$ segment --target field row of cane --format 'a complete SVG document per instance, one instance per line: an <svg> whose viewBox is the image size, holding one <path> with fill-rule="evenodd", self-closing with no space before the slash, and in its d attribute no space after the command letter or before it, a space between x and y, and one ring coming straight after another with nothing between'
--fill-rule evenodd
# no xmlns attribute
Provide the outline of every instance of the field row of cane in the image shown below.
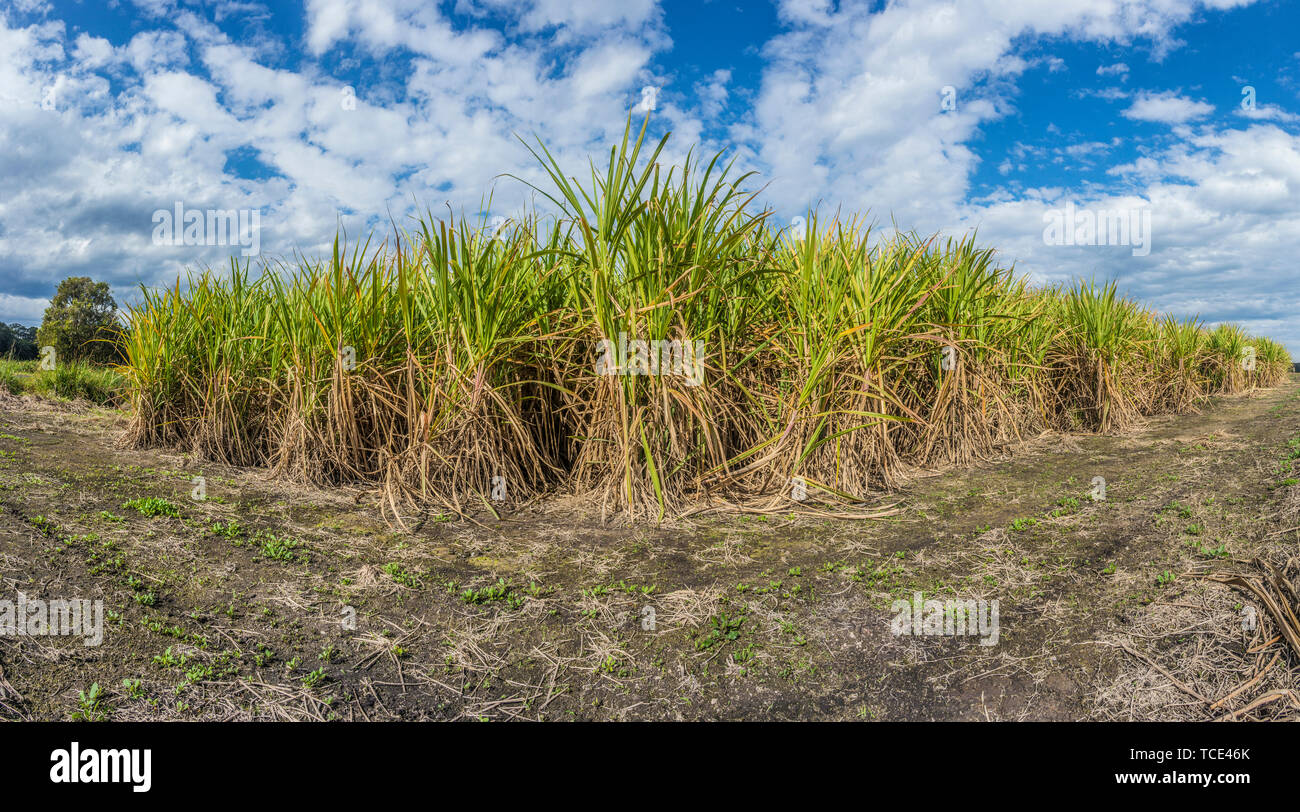
<svg viewBox="0 0 1300 812"><path fill-rule="evenodd" d="M588 495L605 513L659 519L707 503L792 504L791 482L806 483L807 504L848 503L896 484L910 467L962 463L1041 430L1114 431L1145 415L1185 411L1210 395L1275 385L1292 367L1284 346L1238 329L1163 316L1119 295L1113 282L1034 288L973 241L876 232L860 217L809 218L800 233L780 226L720 160L662 166L661 151L631 133L584 182L566 176L540 143L534 153L549 175L546 218L532 213L491 229L478 219L425 216L380 244L336 244L332 256L194 272L170 289L148 290L131 312L126 363L136 444L177 446L231 464L264 466L317 483L374 483L398 515L419 504L469 512L555 493Z"/></svg>

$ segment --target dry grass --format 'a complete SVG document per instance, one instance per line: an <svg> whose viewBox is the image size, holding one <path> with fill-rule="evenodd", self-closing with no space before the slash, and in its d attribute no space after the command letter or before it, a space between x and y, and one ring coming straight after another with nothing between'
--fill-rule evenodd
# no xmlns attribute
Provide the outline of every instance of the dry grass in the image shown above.
<svg viewBox="0 0 1300 812"><path fill-rule="evenodd" d="M1300 572L1300 559L1274 557L1273 561L1259 558L1232 563L1225 572L1184 574L1178 581L1185 587L1173 597L1166 598L1134 614L1130 629L1100 641L1125 653L1118 675L1098 693L1098 706L1104 717L1119 720L1184 720L1191 721L1300 720L1300 627L1295 614L1300 608L1293 585Z"/></svg>

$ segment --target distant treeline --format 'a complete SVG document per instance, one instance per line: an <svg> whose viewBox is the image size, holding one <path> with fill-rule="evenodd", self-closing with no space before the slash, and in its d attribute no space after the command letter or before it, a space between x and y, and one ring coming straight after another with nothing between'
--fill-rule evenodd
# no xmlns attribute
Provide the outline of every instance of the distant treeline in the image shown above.
<svg viewBox="0 0 1300 812"><path fill-rule="evenodd" d="M0 323L0 357L16 360L35 360L38 356L37 327L29 327L16 323L8 324Z"/></svg>

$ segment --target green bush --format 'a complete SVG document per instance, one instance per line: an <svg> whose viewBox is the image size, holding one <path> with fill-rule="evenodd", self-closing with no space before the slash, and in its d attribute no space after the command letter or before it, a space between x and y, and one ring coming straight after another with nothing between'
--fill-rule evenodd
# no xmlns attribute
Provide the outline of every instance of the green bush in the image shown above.
<svg viewBox="0 0 1300 812"><path fill-rule="evenodd" d="M70 400L82 399L100 405L116 405L124 399L124 378L111 368L94 366L82 363L61 363L53 370L38 370L36 362L18 362L0 359L0 391L13 395L19 395L25 392L46 397L55 397Z"/></svg>
<svg viewBox="0 0 1300 812"><path fill-rule="evenodd" d="M122 377L109 368L92 366L88 364L69 364L65 363L57 366L54 371L41 373L38 377L48 379L51 391L58 397L70 400L82 399L101 405L113 405L120 400L124 381Z"/></svg>
<svg viewBox="0 0 1300 812"><path fill-rule="evenodd" d="M21 363L7 360L0 360L0 392L18 396L22 392Z"/></svg>

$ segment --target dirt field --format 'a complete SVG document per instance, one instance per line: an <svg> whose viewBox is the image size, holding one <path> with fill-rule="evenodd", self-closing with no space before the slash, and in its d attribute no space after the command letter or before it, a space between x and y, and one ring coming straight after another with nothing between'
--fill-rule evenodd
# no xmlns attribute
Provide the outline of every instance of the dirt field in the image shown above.
<svg viewBox="0 0 1300 812"><path fill-rule="evenodd" d="M1298 663L1261 609L1256 624L1249 594L1197 575L1251 571L1254 557L1295 568L1300 489L1291 466L1300 455L1300 376L1283 387L1215 402L1198 414L1156 419L1124 436L1045 436L974 468L926 473L880 503L899 505L898 515L872 522L799 515L706 515L662 528L604 526L577 500L530 506L472 522L425 515L407 533L388 526L369 491L310 489L168 452L119 449L123 414L25 398L0 400L0 599L77 598L104 601L104 642L92 647L73 637L0 636L0 717L23 719L579 720L644 719L1016 720L1277 718L1298 716ZM894 603L923 598L999 601L998 637L893 634ZM1106 499L1091 499L1094 477L1105 478ZM205 479L206 500L191 499L196 475Z"/></svg>

